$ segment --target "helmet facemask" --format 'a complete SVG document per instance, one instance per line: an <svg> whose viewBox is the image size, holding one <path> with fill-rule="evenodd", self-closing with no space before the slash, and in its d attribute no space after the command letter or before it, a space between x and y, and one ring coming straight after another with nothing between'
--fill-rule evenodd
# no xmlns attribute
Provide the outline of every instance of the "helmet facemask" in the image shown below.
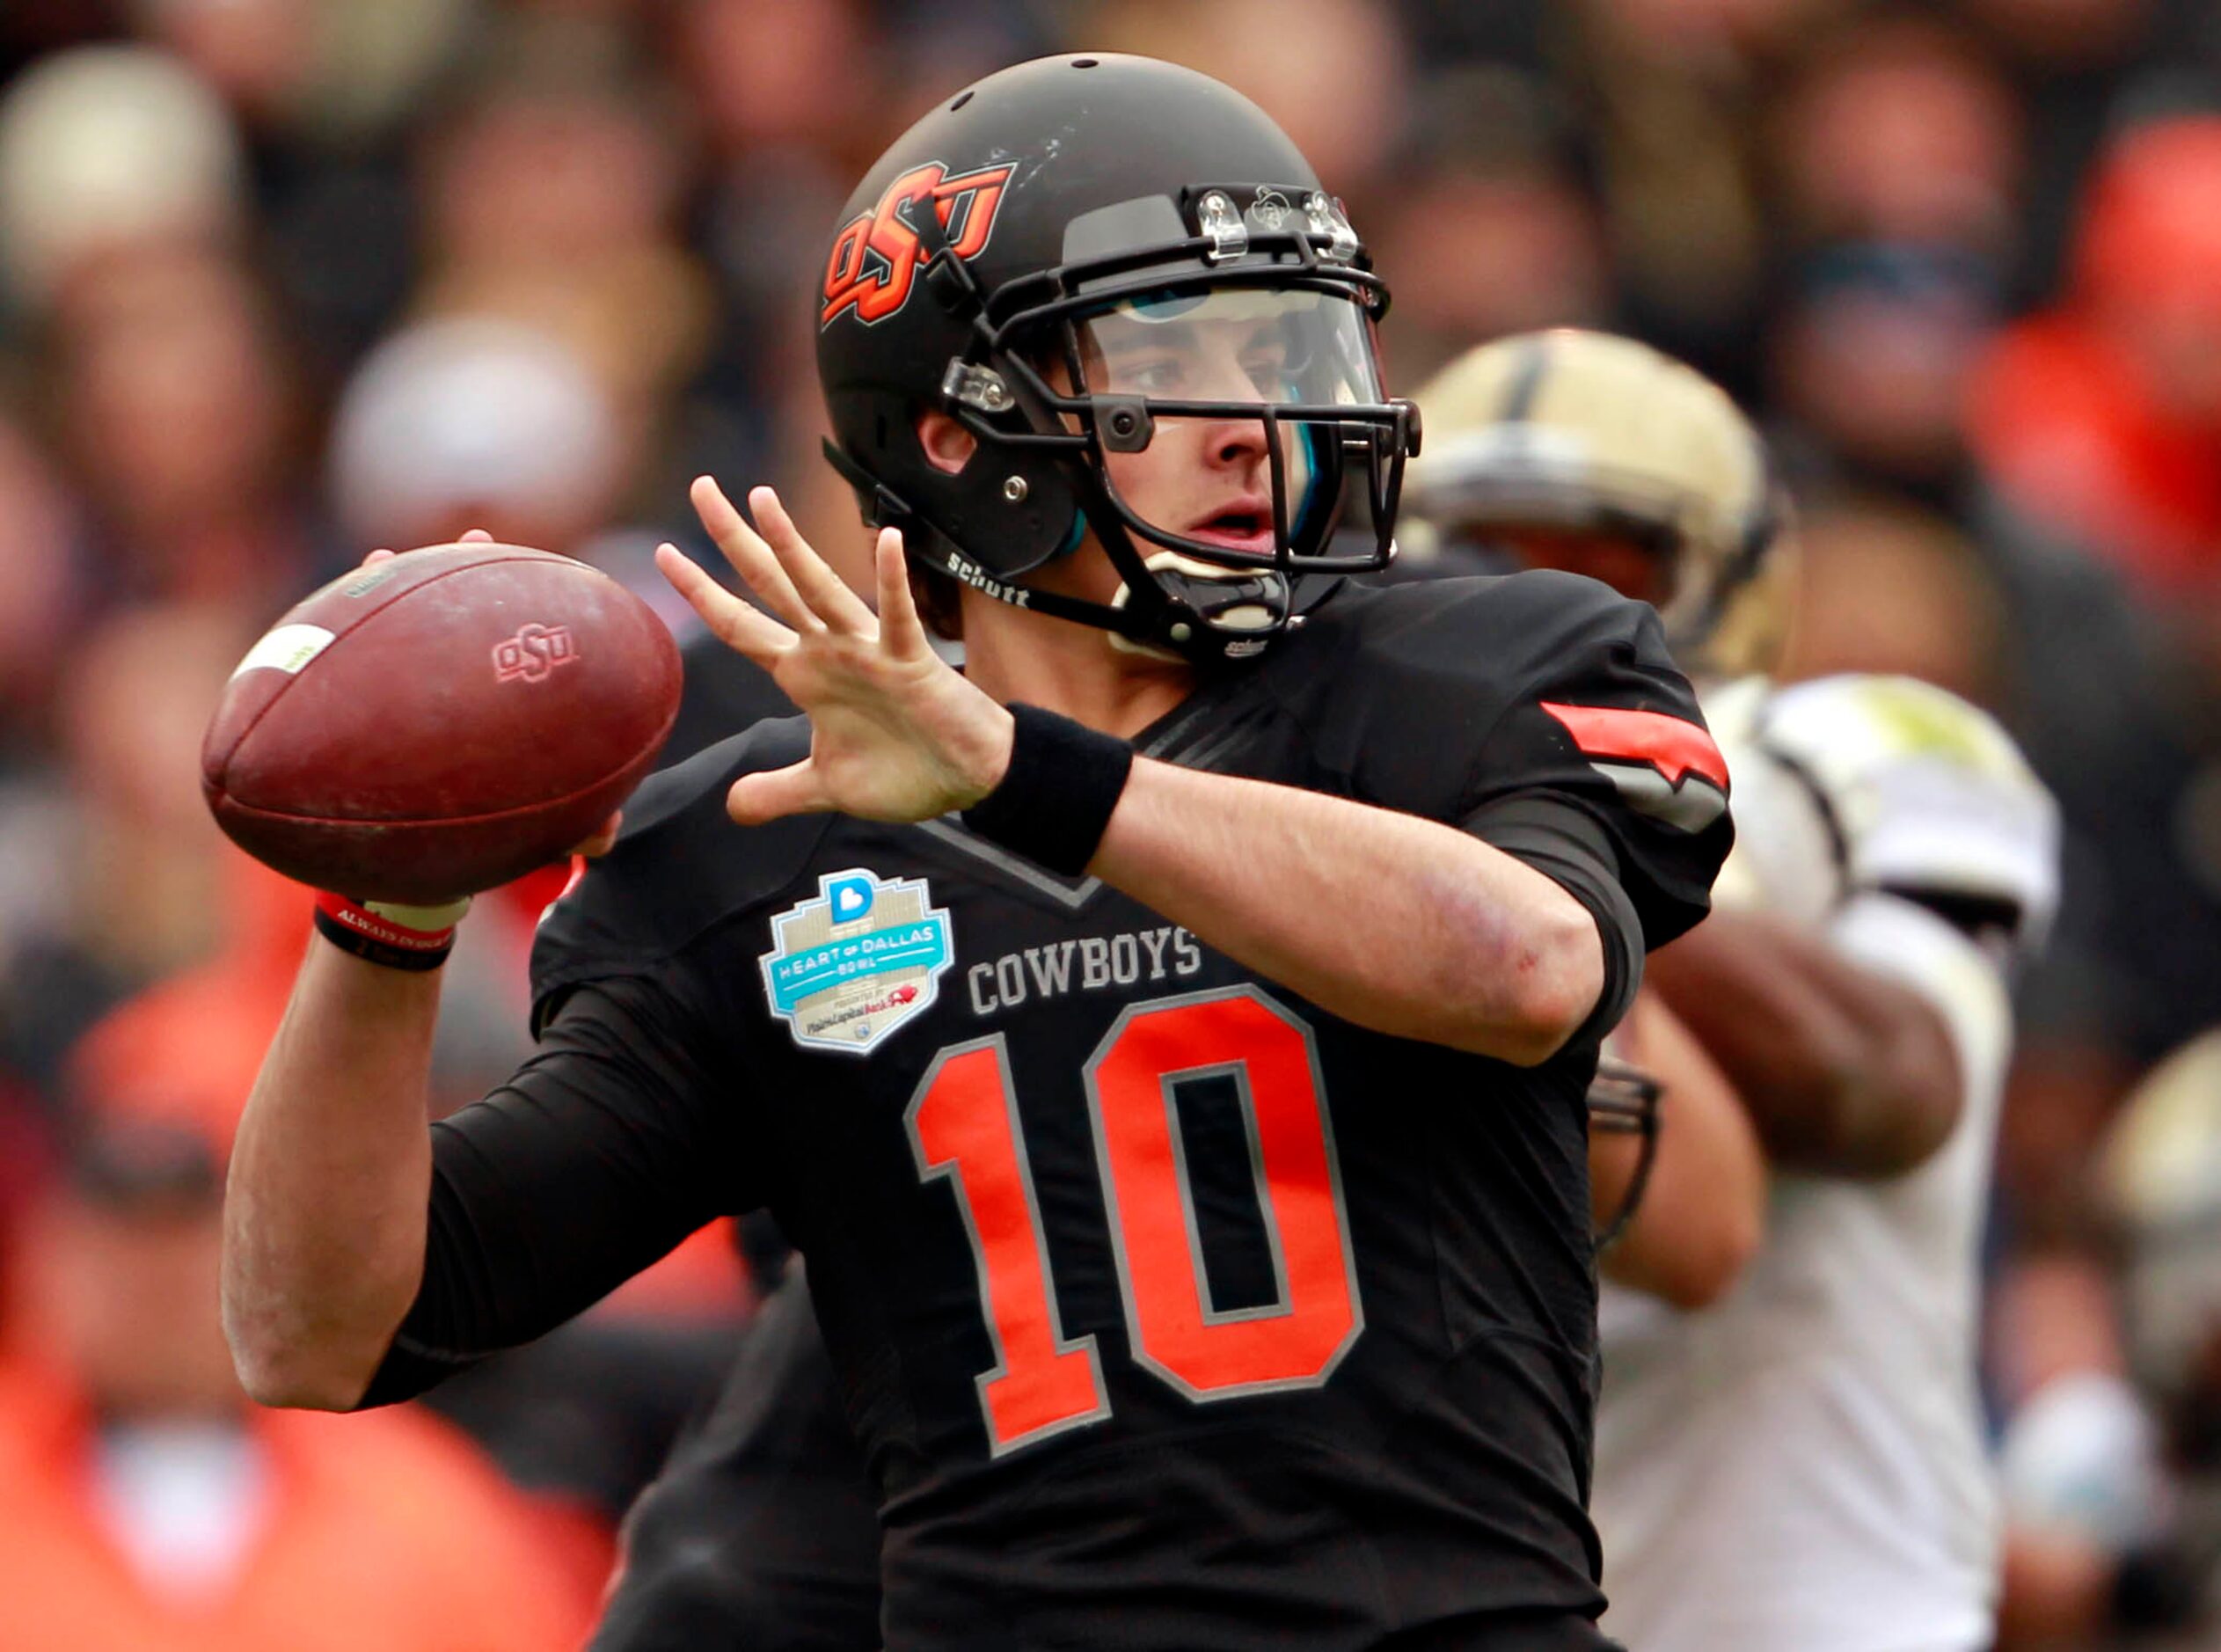
<svg viewBox="0 0 2221 1652"><path fill-rule="evenodd" d="M1387 565L1404 463L1418 444L1415 412L1382 391L1373 328L1386 292L1355 259L1356 238L1326 198L1268 188L1190 190L1193 234L1171 198L1151 196L1082 216L1066 228L1066 262L982 293L960 259L938 251L928 268L928 288L973 322L970 347L947 364L940 401L977 439L973 487L1040 511L1062 531L1023 545L985 542L923 503L903 513L931 531L911 535L911 554L990 596L1105 628L1121 638L1204 662L1252 656L1293 626L1346 575ZM1108 604L1034 588L1020 577L1078 545L1092 528L1124 584ZM1155 450L1171 464L1170 501L1136 498L1131 472ZM1199 464L1180 468L1168 449L1195 453ZM1246 218L1232 215L1236 199L1253 201Z"/></svg>

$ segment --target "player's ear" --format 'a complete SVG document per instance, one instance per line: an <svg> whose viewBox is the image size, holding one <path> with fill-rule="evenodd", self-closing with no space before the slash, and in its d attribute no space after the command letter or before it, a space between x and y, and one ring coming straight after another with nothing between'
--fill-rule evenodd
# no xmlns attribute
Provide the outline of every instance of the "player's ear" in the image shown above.
<svg viewBox="0 0 2221 1652"><path fill-rule="evenodd" d="M916 431L927 461L944 472L954 474L962 471L977 448L977 439L951 415L938 409L926 409L917 415Z"/></svg>

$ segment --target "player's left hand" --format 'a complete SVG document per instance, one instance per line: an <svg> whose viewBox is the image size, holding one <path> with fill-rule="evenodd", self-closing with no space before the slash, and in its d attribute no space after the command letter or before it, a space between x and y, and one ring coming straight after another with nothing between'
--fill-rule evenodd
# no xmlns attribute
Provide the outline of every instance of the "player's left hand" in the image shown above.
<svg viewBox="0 0 2221 1652"><path fill-rule="evenodd" d="M1013 734L1011 714L933 652L911 597L900 531L882 529L875 545L876 616L802 538L771 488L758 486L748 497L761 533L751 528L712 479L698 478L690 494L702 522L739 576L771 612L766 613L725 589L674 545L658 547L658 567L717 636L765 670L811 720L811 756L799 764L742 778L727 794L728 813L747 825L802 812L838 811L862 818L902 822L929 819L975 804L998 783L1008 764Z"/></svg>

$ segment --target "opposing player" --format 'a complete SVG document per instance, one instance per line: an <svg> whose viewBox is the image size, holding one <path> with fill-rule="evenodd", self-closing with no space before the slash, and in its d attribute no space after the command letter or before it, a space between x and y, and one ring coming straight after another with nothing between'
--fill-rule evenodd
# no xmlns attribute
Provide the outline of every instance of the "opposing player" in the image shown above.
<svg viewBox="0 0 2221 1652"><path fill-rule="evenodd" d="M228 1219L226 1319L249 1387L268 1400L343 1408L394 1400L565 1319L718 1212L768 1206L806 1254L818 1317L880 1508L885 1642L892 1648L1596 1648L1597 1552L1585 1514L1595 1322L1582 1104L1600 1039L1634 993L1645 952L1698 922L1729 833L1724 770L1648 610L1589 581L1546 574L1412 591L1336 587L1386 558L1413 413L1382 392L1370 324L1385 298L1351 228L1282 133L1225 87L1146 59L1048 59L990 77L926 116L862 183L828 253L819 358L844 466L878 527L876 618L802 542L767 489L750 497L761 537L705 480L694 501L766 616L668 552L673 582L807 713L711 749L636 796L622 837L544 924L534 964L541 1052L501 1091L427 1132L420 1098L437 990L425 915L393 948L316 947L242 1124ZM910 577L967 646L962 676L929 648Z"/></svg>
<svg viewBox="0 0 2221 1652"><path fill-rule="evenodd" d="M2014 961L2040 939L2055 904L2056 822L2049 797L1989 717L1940 691L1910 680L1847 676L1778 688L1763 675L1778 653L1789 563L1758 438L1723 394L1691 371L1626 340L1560 331L1507 340L1469 353L1420 393L1431 446L1411 476L1410 508L1447 543L1486 544L1531 565L1582 568L1658 605L1735 772L1739 834L1713 917L1657 959L1647 986L1681 1013L1735 1083L1773 1167L1765 1243L1721 1304L1692 1314L1627 1290L1606 1290L1596 1508L1614 1634L1645 1652L1874 1652L1988 1647L1996 1559L1993 1503L1975 1393L1977 1246L2010 1024L2006 990Z"/></svg>

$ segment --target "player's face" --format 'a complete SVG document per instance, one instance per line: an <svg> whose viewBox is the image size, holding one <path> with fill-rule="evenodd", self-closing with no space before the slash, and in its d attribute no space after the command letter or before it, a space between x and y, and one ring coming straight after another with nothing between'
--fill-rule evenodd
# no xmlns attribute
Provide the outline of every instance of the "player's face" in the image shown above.
<svg viewBox="0 0 2221 1652"><path fill-rule="evenodd" d="M1151 527L1200 543L1265 556L1275 550L1276 517L1292 533L1312 505L1316 471L1308 455L1316 442L1334 438L1329 427L1223 411L1178 412L1180 406L1252 408L1330 407L1379 398L1366 322L1355 303L1311 292L1246 289L1127 303L1081 321L1076 328L1084 391L1091 395L1145 398L1153 410L1151 439L1139 451L1105 451L1103 464L1112 492L1130 512ZM1271 449L1279 448L1280 497L1276 512Z"/></svg>
<svg viewBox="0 0 2221 1652"><path fill-rule="evenodd" d="M1150 445L1139 452L1106 454L1105 469L1113 487L1141 519L1188 537L1253 552L1270 553L1274 544L1274 511L1266 425L1257 419L1180 418L1158 420ZM1120 317L1089 323L1085 347L1091 387L1101 392L1188 401L1251 401L1272 398L1283 374L1289 345L1269 319L1140 325ZM1293 431L1282 435L1284 458L1294 462Z"/></svg>

